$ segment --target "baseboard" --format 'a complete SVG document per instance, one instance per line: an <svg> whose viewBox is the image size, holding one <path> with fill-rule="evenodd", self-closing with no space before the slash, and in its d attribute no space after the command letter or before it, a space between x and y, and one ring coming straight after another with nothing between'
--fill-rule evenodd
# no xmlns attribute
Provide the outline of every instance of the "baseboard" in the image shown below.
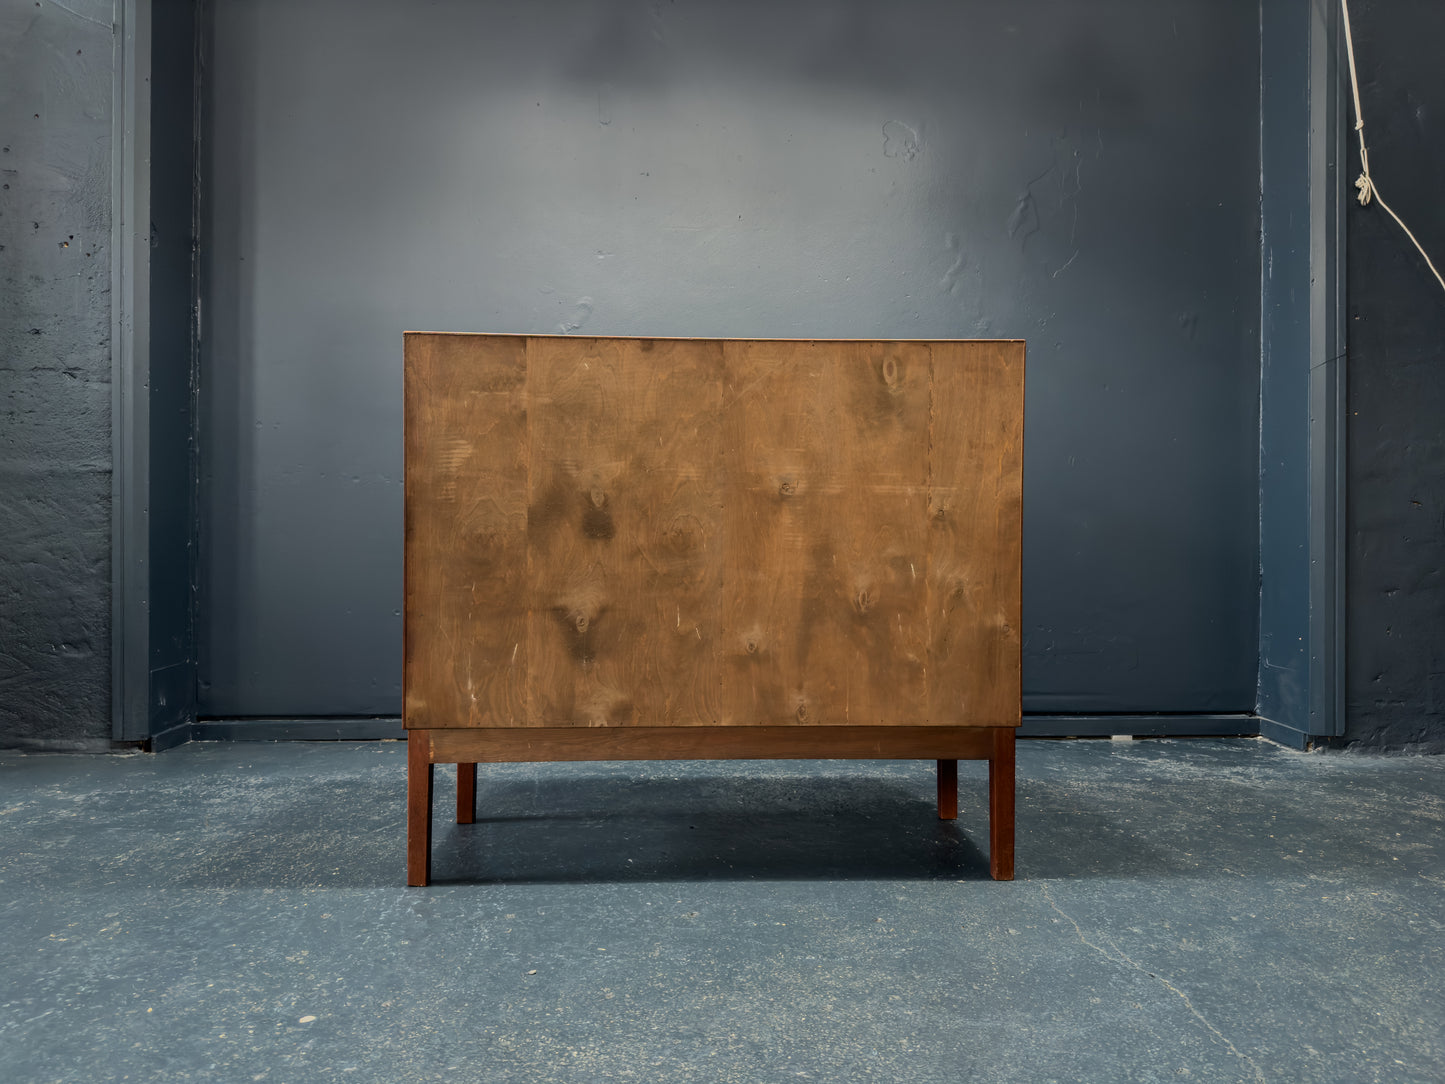
<svg viewBox="0 0 1445 1084"><path fill-rule="evenodd" d="M146 746L151 753L159 753L182 745L194 740L195 722L187 721L166 729L152 736Z"/></svg>
<svg viewBox="0 0 1445 1084"><path fill-rule="evenodd" d="M1260 718L1250 714L1139 714L1060 715L1025 714L1017 736L1021 738L1103 737L1123 735L1135 737L1191 737L1256 736L1260 734Z"/></svg>
<svg viewBox="0 0 1445 1084"><path fill-rule="evenodd" d="M399 717L363 717L355 718L212 718L179 725L152 737L150 746L157 753L191 741L313 741L404 740L406 735ZM1172 737L1259 736L1267 719L1242 714L1158 714L1024 715L1019 738L1104 737L1123 735L1138 737ZM1294 748L1304 748L1303 742L1292 742L1277 724L1269 723L1281 731L1280 737L1267 732L1265 736Z"/></svg>
<svg viewBox="0 0 1445 1084"><path fill-rule="evenodd" d="M1262 716L1258 718L1260 736L1272 742L1293 750L1304 751L1309 750L1316 739L1310 735L1274 720Z"/></svg>
<svg viewBox="0 0 1445 1084"><path fill-rule="evenodd" d="M0 753L14 753L31 755L50 754L102 754L134 752L138 743L118 741L110 738L57 739L22 737L0 735Z"/></svg>
<svg viewBox="0 0 1445 1084"><path fill-rule="evenodd" d="M406 737L400 717L380 717L316 718L276 718L200 719L193 726L193 741L318 741L401 740Z"/></svg>
<svg viewBox="0 0 1445 1084"><path fill-rule="evenodd" d="M355 717L339 718L324 717L320 718L243 718L233 719L205 718L180 724L154 735L146 745L150 752L158 753L195 741L315 741L405 740L405 733L399 717Z"/></svg>

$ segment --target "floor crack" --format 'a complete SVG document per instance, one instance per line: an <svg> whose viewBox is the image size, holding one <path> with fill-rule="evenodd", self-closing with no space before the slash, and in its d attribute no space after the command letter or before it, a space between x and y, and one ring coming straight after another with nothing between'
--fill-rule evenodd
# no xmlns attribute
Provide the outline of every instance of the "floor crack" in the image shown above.
<svg viewBox="0 0 1445 1084"><path fill-rule="evenodd" d="M1040 884L1040 890L1051 908L1074 928L1081 943L1095 951L1111 962L1131 968L1158 982L1181 999L1190 1013L1235 1056L1249 1066L1259 1084L1266 1084L1266 1079L1259 1065L1250 1057L1241 1051L1214 1025L1196 1008L1187 994L1167 979L1140 965L1107 936L1101 938L1108 943L1109 949L1089 940L1079 923L1056 903L1047 886Z"/></svg>

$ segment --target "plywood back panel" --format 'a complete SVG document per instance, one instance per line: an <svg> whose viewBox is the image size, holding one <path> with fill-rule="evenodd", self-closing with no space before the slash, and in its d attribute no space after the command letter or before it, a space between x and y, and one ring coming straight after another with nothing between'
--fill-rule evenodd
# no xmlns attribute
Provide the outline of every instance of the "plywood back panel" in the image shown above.
<svg viewBox="0 0 1445 1084"><path fill-rule="evenodd" d="M498 719L518 721L526 718L528 583L527 578L529 469L526 340L517 337L407 336L405 359L405 521L404 718L407 726L484 726Z"/></svg>
<svg viewBox="0 0 1445 1084"><path fill-rule="evenodd" d="M1023 344L1018 342L705 340L413 334L406 337L406 576L405 716L408 727L790 725L1017 725L1019 715Z"/></svg>
<svg viewBox="0 0 1445 1084"><path fill-rule="evenodd" d="M528 494L527 579L526 617L529 652L527 723L543 726L687 725L717 718L720 694L716 656L723 563L723 479L719 419L722 385L722 346L717 341L538 338L527 339L531 476Z"/></svg>

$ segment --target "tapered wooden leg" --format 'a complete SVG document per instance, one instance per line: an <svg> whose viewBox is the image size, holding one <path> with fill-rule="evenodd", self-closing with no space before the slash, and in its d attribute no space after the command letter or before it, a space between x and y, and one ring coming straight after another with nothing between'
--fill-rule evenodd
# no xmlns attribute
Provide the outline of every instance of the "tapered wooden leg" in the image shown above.
<svg viewBox="0 0 1445 1084"><path fill-rule="evenodd" d="M1014 880L1015 800L1015 730L1010 727L994 728L992 754L989 760L990 856L990 872L994 880Z"/></svg>
<svg viewBox="0 0 1445 1084"><path fill-rule="evenodd" d="M407 847L407 883L411 886L424 886L429 883L431 868L431 821L434 769L430 758L431 746L429 734L423 731L411 731L408 736Z"/></svg>
<svg viewBox="0 0 1445 1084"><path fill-rule="evenodd" d="M475 822L475 800L477 773L477 763L457 763L457 824L470 824Z"/></svg>
<svg viewBox="0 0 1445 1084"><path fill-rule="evenodd" d="M937 763L937 793L938 815L941 820L955 820L958 815L958 763L956 759L939 759Z"/></svg>

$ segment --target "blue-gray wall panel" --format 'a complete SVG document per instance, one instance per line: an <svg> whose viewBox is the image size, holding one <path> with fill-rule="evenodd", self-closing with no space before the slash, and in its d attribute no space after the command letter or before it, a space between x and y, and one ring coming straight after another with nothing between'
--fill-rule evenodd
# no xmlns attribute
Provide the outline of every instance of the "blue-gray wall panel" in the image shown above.
<svg viewBox="0 0 1445 1084"><path fill-rule="evenodd" d="M1234 0L977 3L396 3L392 0L217 0L210 97L203 372L202 713L213 715L375 714L399 711L401 572L401 330L412 329L760 336L1021 336L1029 341L1025 549L1025 708L1045 712L1251 711L1255 701L1258 604L1258 4Z"/></svg>
<svg viewBox="0 0 1445 1084"><path fill-rule="evenodd" d="M149 730L154 734L195 718L198 683L195 613L197 506L196 390L192 311L195 294L193 271L195 170L196 6L193 0L152 0L150 197L151 201L149 268L150 357L148 390L150 411L149 500Z"/></svg>
<svg viewBox="0 0 1445 1084"><path fill-rule="evenodd" d="M1261 46L1262 62L1260 141L1262 161L1261 232L1260 443L1260 604L1258 713L1305 734L1309 729L1309 423L1308 398L1311 357L1310 282L1311 278L1309 140L1310 104L1310 0L1274 0L1261 6Z"/></svg>

